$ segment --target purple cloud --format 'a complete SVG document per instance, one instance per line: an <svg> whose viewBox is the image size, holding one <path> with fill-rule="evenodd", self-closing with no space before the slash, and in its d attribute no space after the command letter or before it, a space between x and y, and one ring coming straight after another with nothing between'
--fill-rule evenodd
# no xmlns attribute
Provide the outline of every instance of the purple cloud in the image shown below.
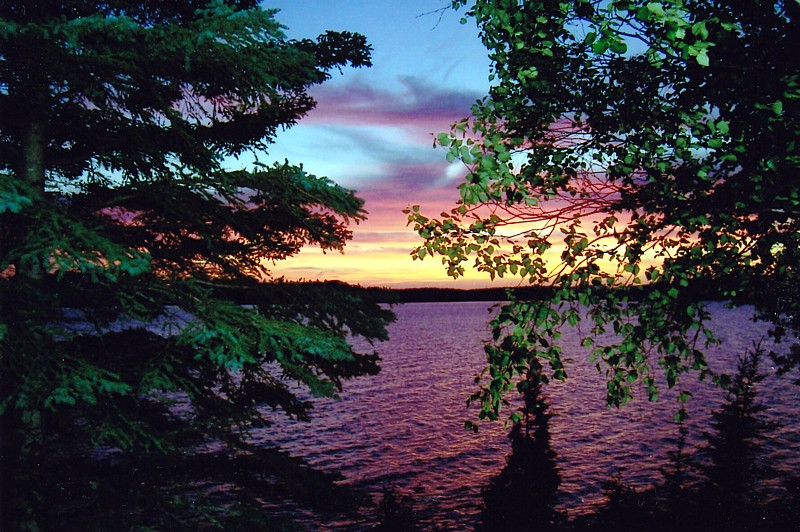
<svg viewBox="0 0 800 532"><path fill-rule="evenodd" d="M464 92L430 85L415 77L404 76L397 78L396 90L388 90L358 81L351 81L345 84L325 84L314 90L313 95L318 101L317 107L304 120L309 123L345 124L350 125L386 125L424 129L435 125L434 129L427 129L427 133L437 132L447 130L452 123L469 114L472 104L482 95L475 92Z"/></svg>

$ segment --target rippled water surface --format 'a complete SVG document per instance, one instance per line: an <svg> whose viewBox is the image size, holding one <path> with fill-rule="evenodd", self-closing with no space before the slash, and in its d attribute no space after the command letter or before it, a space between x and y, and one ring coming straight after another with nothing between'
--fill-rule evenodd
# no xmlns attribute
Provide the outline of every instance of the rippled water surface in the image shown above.
<svg viewBox="0 0 800 532"><path fill-rule="evenodd" d="M511 447L502 423L484 424L478 434L463 429L465 419L474 418L475 411L466 409L466 397L477 388L474 379L483 366L483 341L489 337L488 321L491 304L484 302L462 303L418 303L395 306L398 321L390 326L390 341L376 346L383 359L381 374L347 382L341 401L318 400L310 424L280 422L254 435L256 443L278 445L318 467L340 471L351 485L367 490L378 501L383 487L395 487L414 498L414 506L424 526L446 529L471 529L482 509L481 491L503 468ZM633 486L648 486L661 479L659 472L674 449L678 432L671 420L678 409L674 393L663 393L660 401L652 404L640 398L618 410L605 407L605 382L578 346L578 337L564 339L564 350L573 360L567 382L550 384L546 392L554 416L549 423L561 481L557 500L561 510L573 516L591 511L603 498L603 485L613 474ZM768 406L767 416L782 423L763 450L785 472L800 471L798 426L800 421L800 389L786 377L778 379L767 358L760 369L768 376L759 389L759 399ZM734 369L737 357L765 334L765 325L750 321L751 308L727 309L719 304L711 304L713 330L724 343L709 351L709 362L713 369ZM688 441L691 450L701 444L702 432L710 429L710 410L721 403L725 395L713 386L690 377L684 385L695 394L691 402ZM352 529L356 524L347 522L341 526Z"/></svg>

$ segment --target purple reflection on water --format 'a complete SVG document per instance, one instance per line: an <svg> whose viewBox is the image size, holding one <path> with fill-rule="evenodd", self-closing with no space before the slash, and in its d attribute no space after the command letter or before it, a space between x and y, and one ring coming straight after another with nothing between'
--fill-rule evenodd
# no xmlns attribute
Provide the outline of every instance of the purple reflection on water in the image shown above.
<svg viewBox="0 0 800 532"><path fill-rule="evenodd" d="M466 397L476 389L474 378L484 365L483 343L488 337L489 302L417 303L396 306L397 322L390 326L390 342L376 346L383 359L380 375L347 382L341 401L317 400L311 423L301 424L277 420L274 426L253 434L254 443L279 446L319 467L342 471L349 484L368 490L378 501L385 486L395 487L412 496L423 524L448 529L469 529L476 523L482 508L481 490L503 469L511 447L502 423L484 424L477 435L463 428L463 422L476 414L466 409ZM564 336L564 352L570 354L569 379L546 387L552 418L550 422L551 441L562 480L557 498L559 510L572 517L590 512L603 501L603 484L616 473L628 485L646 487L663 479L659 470L668 462L668 452L675 449L678 431L672 419L677 410L676 393L663 391L660 402L648 403L642 395L619 410L605 407L605 380L588 361L577 337ZM800 413L800 390L786 378L778 378L765 358L761 370L768 375L760 389L760 400L769 406L767 414L783 423L763 449L785 473L799 470L800 438L796 435ZM751 321L752 308L726 309L720 304L711 303L712 327L724 344L709 351L708 360L713 369L734 370L738 356L764 335L765 326ZM695 395L690 404L687 445L690 451L701 443L702 431L710 429L710 411L721 403L725 395L710 383L702 383L691 377L683 385ZM342 528L354 528L358 523L342 522Z"/></svg>

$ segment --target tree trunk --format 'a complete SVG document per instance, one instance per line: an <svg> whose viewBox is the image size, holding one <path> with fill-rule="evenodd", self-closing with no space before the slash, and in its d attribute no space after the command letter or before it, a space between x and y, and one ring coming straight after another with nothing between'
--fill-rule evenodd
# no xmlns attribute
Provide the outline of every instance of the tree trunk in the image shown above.
<svg viewBox="0 0 800 532"><path fill-rule="evenodd" d="M33 531L40 530L44 511L41 466L44 440L42 398L44 390L37 390L35 383L27 396L28 405L18 405L15 396L6 406L0 426L0 521L8 530ZM19 158L16 165L14 178L38 195L44 191L46 167L47 127L47 113L49 94L49 85L40 60L32 56L37 53L35 47L21 52L27 55L26 67L20 74L19 83L8 88L17 112L24 110L19 128L14 133L17 138ZM8 301L0 302L0 322L7 326L6 335L0 346L0 390L3 400L16 393L26 381L37 380L40 376L28 374L36 367L35 358L41 354L19 347L25 344L11 337L27 329L21 320L26 320L38 313L41 301L31 290L42 281L45 271L41 260L36 260L31 267L22 268L17 262L12 276L2 282L9 283L7 293L16 294ZM4 254L26 242L33 227L33 219L25 213L9 219L11 225L2 231L4 242L0 243Z"/></svg>
<svg viewBox="0 0 800 532"><path fill-rule="evenodd" d="M21 138L21 150L22 156L20 176L27 183L35 186L37 189L42 190L44 185L46 165L45 156L46 138L45 131L44 120L40 118L34 118L24 126Z"/></svg>

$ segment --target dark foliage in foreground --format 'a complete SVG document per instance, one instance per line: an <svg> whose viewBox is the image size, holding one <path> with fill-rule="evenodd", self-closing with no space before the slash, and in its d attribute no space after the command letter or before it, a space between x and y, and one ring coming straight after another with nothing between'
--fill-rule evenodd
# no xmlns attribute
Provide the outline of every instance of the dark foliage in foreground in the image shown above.
<svg viewBox="0 0 800 532"><path fill-rule="evenodd" d="M353 350L351 336L382 341L391 313L361 298L357 290L334 284L290 285L273 276L271 266L309 245L340 252L351 236L350 225L366 218L362 199L326 178L307 174L299 164L259 162L278 131L292 126L317 104L307 90L329 78L332 70L370 65L370 48L362 35L330 31L314 39L287 40L273 12L250 0L5 2L0 5L0 314L0 447L3 529L33 530L58 525L72 506L105 521L102 527L120 530L152 521L154 528L196 523L211 485L264 483L243 472L273 458L245 445L249 432L269 425L274 414L306 421L313 396L337 396L345 379L378 372L377 354ZM65 475L73 460L62 453L93 447L104 449L108 455ZM230 168L241 155L256 161L239 169ZM105 476L121 476L121 493ZM242 472L234 477L219 477L225 468ZM166 496L165 506L154 503L156 494ZM223 449L210 458L205 446Z"/></svg>
<svg viewBox="0 0 800 532"><path fill-rule="evenodd" d="M617 407L632 399L632 389L642 385L651 401L658 398L660 382L673 389L689 373L727 383L724 375L714 375L705 358L706 347L717 340L708 326L708 311L697 297L697 287L719 289L722 299L755 302L754 316L769 322L775 337L795 341L800 333L800 180L800 55L800 5L794 1L731 2L695 0L524 1L452 0L477 26L491 61L489 94L470 108L472 113L435 138L449 162L461 161L467 169L452 210L429 216L417 205L407 208L408 220L422 239L413 258L441 260L449 276L460 277L470 266L490 276L553 289L548 300L515 297L492 319L493 341L486 348L486 370L472 399L481 405L479 420L497 420L518 380L537 364L547 368L547 378L565 380L570 370L560 339L563 331L576 329L608 383L606 401ZM608 288L651 286L635 299L629 291ZM800 362L797 356L781 360L790 366Z"/></svg>
<svg viewBox="0 0 800 532"><path fill-rule="evenodd" d="M772 464L765 463L760 451L761 444L768 439L776 425L762 420L763 406L757 402L757 384L764 379L758 368L764 351L757 346L740 359L738 369L727 392L726 402L713 413L712 430L704 434L706 441L699 463L687 455L684 449L685 428L681 426L676 450L670 453L671 463L664 471L664 482L648 489L640 490L627 486L618 478L611 478L606 486L607 504L592 515L574 522L575 529L655 530L730 531L765 531L794 530L800 515L800 477L776 479Z"/></svg>

